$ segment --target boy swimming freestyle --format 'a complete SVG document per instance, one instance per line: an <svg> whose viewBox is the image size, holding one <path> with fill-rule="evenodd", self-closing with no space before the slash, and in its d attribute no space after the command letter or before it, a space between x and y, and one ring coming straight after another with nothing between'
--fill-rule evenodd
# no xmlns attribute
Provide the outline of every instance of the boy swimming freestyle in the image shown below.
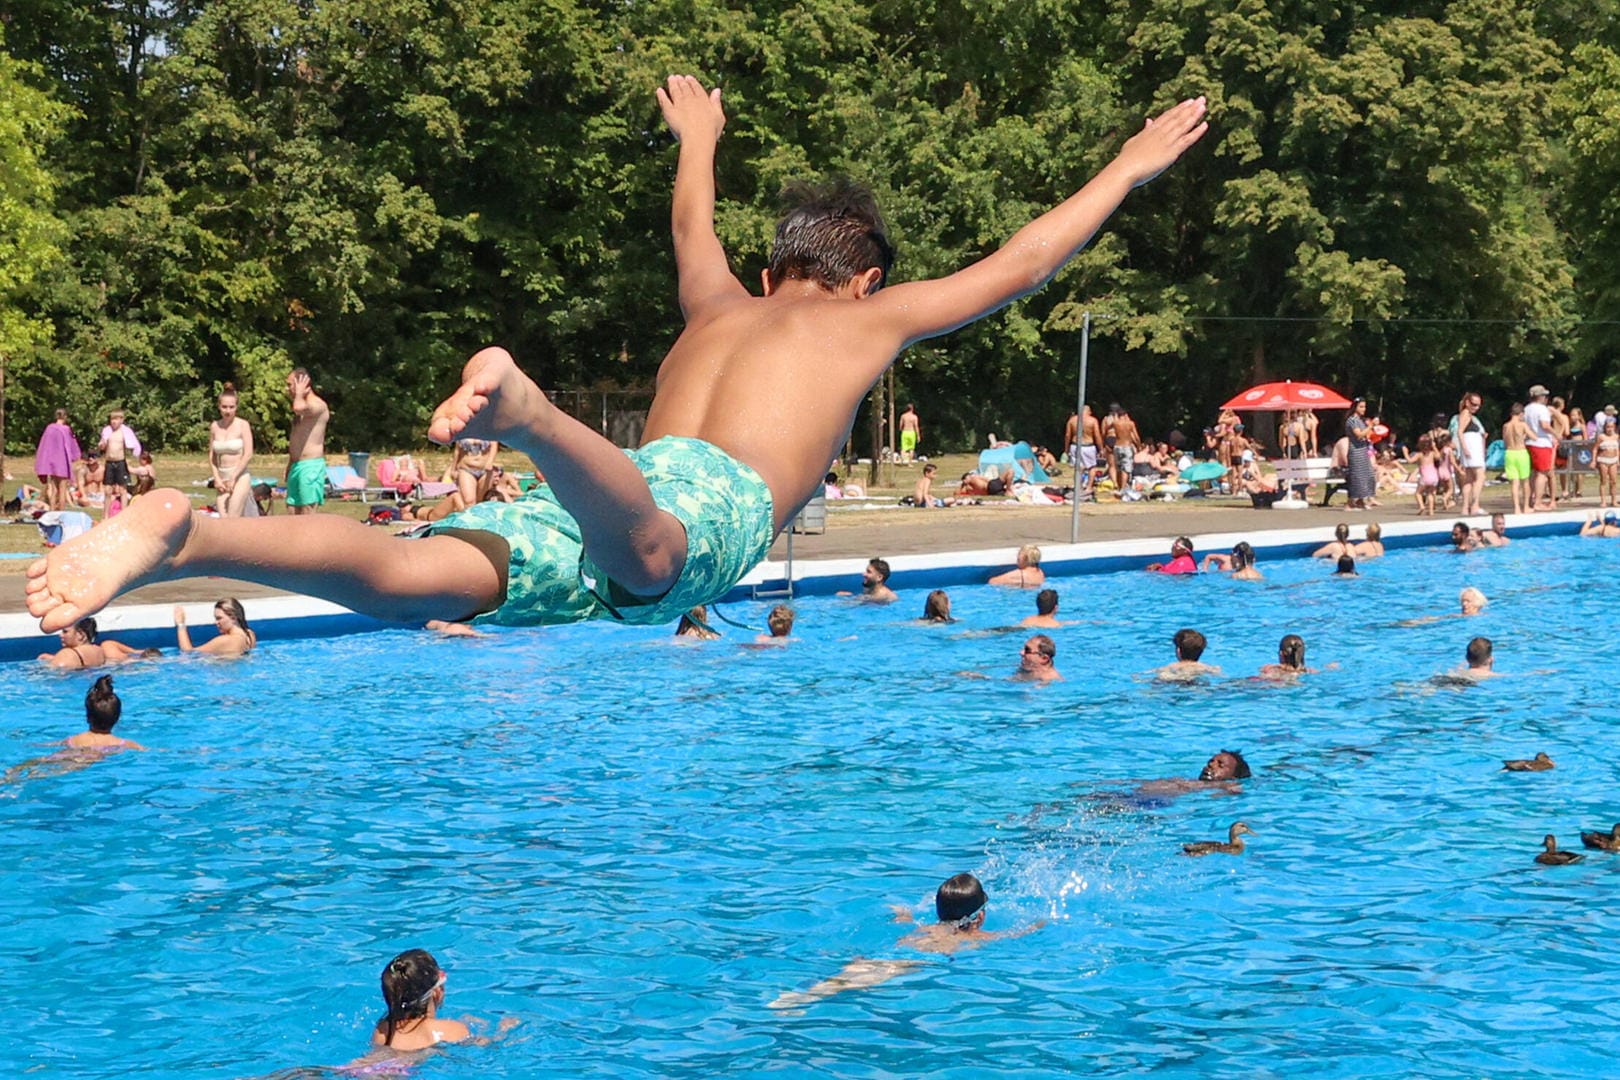
<svg viewBox="0 0 1620 1080"><path fill-rule="evenodd" d="M893 254L869 193L844 190L806 200L779 223L762 296L752 296L730 269L714 228L716 145L726 122L719 89L706 92L694 77L672 75L656 97L680 145L671 226L685 328L661 366L642 448L627 453L557 409L503 348L484 349L466 363L461 386L433 413L428 436L441 444L468 437L496 440L528 454L548 481L516 504L480 504L435 524L428 537L405 542L338 516L207 519L193 514L183 492L159 490L28 568L28 608L50 632L98 610L124 592L149 582L218 574L311 594L389 621L422 623L432 618L532 625L604 617L639 623L669 622L694 606L718 599L766 555L775 536L820 487L868 389L907 345L960 328L1041 287L1085 244L1131 190L1157 176L1205 133L1203 98L1186 100L1145 125L1081 191L1018 231L1001 249L950 276L883 288Z"/></svg>

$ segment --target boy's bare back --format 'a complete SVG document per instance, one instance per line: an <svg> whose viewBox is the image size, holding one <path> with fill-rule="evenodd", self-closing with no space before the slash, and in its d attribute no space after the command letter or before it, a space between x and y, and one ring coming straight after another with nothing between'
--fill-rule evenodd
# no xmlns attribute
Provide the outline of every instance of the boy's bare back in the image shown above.
<svg viewBox="0 0 1620 1080"><path fill-rule="evenodd" d="M674 75L656 92L667 122L681 144L672 217L681 303L687 326L663 363L645 437L692 436L713 443L758 471L772 491L776 529L780 530L819 488L829 465L846 440L863 396L905 346L963 326L1042 286L1079 250L1131 189L1158 174L1204 133L1203 98L1184 102L1149 123L1086 188L1018 232L997 252L948 277L882 288L883 270L873 267L831 290L809 280L764 278L766 296L754 297L731 271L713 228L715 145L725 124L719 90L705 91L695 78Z"/></svg>

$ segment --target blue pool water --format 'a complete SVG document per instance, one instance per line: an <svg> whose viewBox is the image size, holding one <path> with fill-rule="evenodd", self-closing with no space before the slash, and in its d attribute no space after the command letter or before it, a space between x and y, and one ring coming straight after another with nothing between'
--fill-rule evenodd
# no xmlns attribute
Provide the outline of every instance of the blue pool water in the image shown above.
<svg viewBox="0 0 1620 1080"><path fill-rule="evenodd" d="M1578 832L1620 821L1612 740L1616 545L1557 538L1459 557L1439 550L1395 554L1347 581L1308 561L1263 565L1263 584L1119 574L1057 582L1071 627L1055 632L1065 682L1045 688L1006 682L1024 634L975 635L1033 611L1031 593L953 588L957 626L919 627L920 591L883 610L825 598L802 602L796 644L782 651L672 642L664 632L575 627L461 642L396 632L268 646L242 664L172 658L116 672L126 714L118 732L152 749L0 788L0 991L8 1075L239 1077L345 1062L361 1054L380 1007L377 972L400 949L427 946L449 970L447 1013L521 1021L500 1043L452 1049L420 1065L417 1076L1069 1076L1607 1076L1620 1046L1611 951L1620 929L1620 855L1550 870L1532 863L1545 832L1579 850ZM888 905L905 903L930 920L933 887L961 869L985 879L991 931L1047 924L1027 936L929 962L892 982L783 1014L767 1004L862 957L904 957ZM0 723L0 763L18 763L79 728L88 677L13 668ZM1220 747L1241 750L1257 771L1241 793L1133 805L1132 780L1191 776ZM1181 625L1202 628L1227 678L1190 688L1143 681ZM1476 633L1494 638L1503 678L1465 689L1431 684ZM1288 687L1248 680L1288 631L1305 636L1312 666L1338 665ZM1239 818L1257 832L1243 858L1183 859L1181 841L1219 837ZM1402 626L1403 619L1453 612L1465 583L1488 593L1486 615ZM1552 773L1505 774L1500 760L1544 750L1559 763ZM726 613L759 624L766 604L736 604Z"/></svg>

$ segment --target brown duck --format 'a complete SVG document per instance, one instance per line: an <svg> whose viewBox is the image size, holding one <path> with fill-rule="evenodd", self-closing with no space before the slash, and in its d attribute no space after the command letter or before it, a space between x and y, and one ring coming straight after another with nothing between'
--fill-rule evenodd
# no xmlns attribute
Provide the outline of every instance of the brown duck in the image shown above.
<svg viewBox="0 0 1620 1080"><path fill-rule="evenodd" d="M1545 850L1534 858L1536 862L1543 865L1567 865L1582 861L1585 857L1578 853L1558 850L1555 836L1549 834L1544 839Z"/></svg>
<svg viewBox="0 0 1620 1080"><path fill-rule="evenodd" d="M1183 844L1183 854L1190 856L1203 856L1211 854L1219 854L1238 855L1243 853L1245 845L1241 838L1243 834L1256 835L1245 823L1237 822L1230 827L1228 841L1202 841Z"/></svg>
<svg viewBox="0 0 1620 1080"><path fill-rule="evenodd" d="M1519 759L1505 760L1502 768L1506 771L1542 771L1554 769L1556 765L1545 752L1538 752L1533 759Z"/></svg>
<svg viewBox="0 0 1620 1080"><path fill-rule="evenodd" d="M1586 848L1612 852L1620 853L1620 823L1616 823L1610 833L1606 834L1599 831L1588 832L1583 830L1581 837L1583 844Z"/></svg>

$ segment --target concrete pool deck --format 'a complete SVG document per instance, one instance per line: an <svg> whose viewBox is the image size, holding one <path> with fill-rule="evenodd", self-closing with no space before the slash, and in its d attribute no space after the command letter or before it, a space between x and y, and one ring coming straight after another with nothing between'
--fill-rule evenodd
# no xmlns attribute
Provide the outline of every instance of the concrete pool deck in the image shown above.
<svg viewBox="0 0 1620 1080"><path fill-rule="evenodd" d="M1348 522L1357 541L1368 522L1379 522L1388 548L1444 544L1454 521L1484 527L1488 517L1416 517L1405 498L1366 513L1341 509L1259 510L1231 499L1160 504L1082 505L1079 544L1070 544L1071 512L1068 507L1029 507L1012 504L933 510L831 507L824 533L792 536L794 595L823 595L859 587L859 575L869 557L880 556L890 561L897 590L981 583L992 573L1012 566L1016 548L1030 542L1043 548L1043 567L1056 576L1132 569L1167 557L1170 540L1181 534L1193 538L1198 555L1228 551L1238 540L1249 540L1261 560L1303 556L1330 539L1335 525ZM386 625L326 602L224 577L146 585L96 616L103 632L133 646L174 647L172 606L186 604L188 623L208 630L211 602L225 595L244 599L255 630L265 639L321 636L379 628ZM22 589L25 559L0 567L0 660L30 659L55 645L26 613ZM778 598L787 591L787 535L775 543L768 560L742 580L726 601ZM1569 534L1596 508L1588 499L1560 512L1508 517L1510 535ZM1506 511L1507 489L1492 487L1483 503L1488 511Z"/></svg>

